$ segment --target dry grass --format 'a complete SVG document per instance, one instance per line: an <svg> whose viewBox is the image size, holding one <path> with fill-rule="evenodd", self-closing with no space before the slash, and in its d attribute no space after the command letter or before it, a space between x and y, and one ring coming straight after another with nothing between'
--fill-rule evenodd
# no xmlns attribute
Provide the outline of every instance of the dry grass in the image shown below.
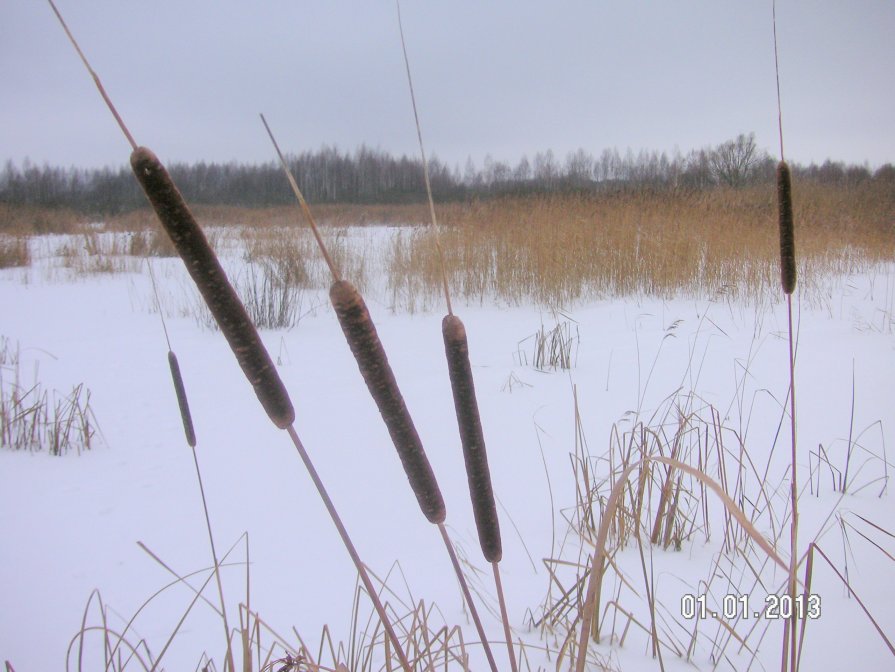
<svg viewBox="0 0 895 672"><path fill-rule="evenodd" d="M138 264L128 255L129 245L125 238L109 233L104 233L94 230L87 230L75 235L59 249L58 253L61 258L63 267L68 269L78 276L86 276L126 272L136 270Z"/></svg>
<svg viewBox="0 0 895 672"><path fill-rule="evenodd" d="M35 452L46 450L50 455L60 456L72 451L79 452L91 449L97 429L97 424L90 405L90 392L83 383L73 386L71 393L67 394L47 390L40 381L27 382L22 379L18 346L14 349L5 337L0 337L0 447Z"/></svg>
<svg viewBox="0 0 895 672"><path fill-rule="evenodd" d="M714 296L720 292L750 302L776 289L779 276L774 193L768 186L749 189L688 193L592 195L557 195L497 200L441 207L441 239L453 293L472 301L486 301L492 296L511 303L535 302L554 306L587 299L642 294L665 297L683 295ZM812 288L824 274L856 271L870 264L895 259L895 202L878 184L850 190L801 185L794 186L802 288ZM437 292L440 272L433 233L429 228L395 241L389 262L389 278L396 297Z"/></svg>
<svg viewBox="0 0 895 672"><path fill-rule="evenodd" d="M439 205L440 233L452 294L471 302L501 301L516 304L533 301L546 306L569 305L577 301L629 295L675 296L726 296L755 304L775 292L779 276L775 193L773 184L742 189L717 189L701 192L626 192L599 194L558 194L515 197ZM895 258L895 195L887 185L872 181L853 187L827 186L796 182L793 186L794 215L799 246L798 272L803 299L817 295L821 278L863 270ZM418 225L428 220L424 204L315 206L315 216L322 226L327 246L344 275L364 292L375 264L382 264L392 306L412 311L437 304L441 273L432 227L410 226L394 237L386 250L369 259L368 250L346 243L351 226L374 224ZM321 288L328 284L327 270L319 260L309 232L296 225L294 207L254 209L198 205L194 213L205 228L238 227L250 260L273 259L280 270L290 265L290 276L302 286ZM128 249L108 250L108 254L170 255L154 214L146 209L107 219L103 230L134 232ZM84 220L63 212L3 208L0 217L24 223L18 230L31 233L41 228L85 233ZM88 272L116 270L116 266L92 254L92 261L83 265Z"/></svg>
<svg viewBox="0 0 895 672"><path fill-rule="evenodd" d="M549 575L548 593L538 615L532 614L530 623L545 639L557 642L559 668L576 662L583 663L606 648L594 647L589 640L609 646L643 646L664 670L662 655L699 664L706 654L717 664L724 660L733 670L754 666L767 633L783 622L753 615L770 598L788 596L788 525L793 515L785 476L778 484L768 480L769 464L754 464L746 448L748 436L725 423L719 411L692 394L676 394L667 398L649 418L635 414L612 427L608 450L592 457L583 434L575 395L576 436L572 464L576 487L575 506L563 512L570 532L557 550L543 561ZM692 584L665 567L664 553L705 546L717 548L705 569L705 578ZM891 561L895 559L884 547L895 535L884 528L848 513L842 533L855 532ZM796 559L799 591L811 594L812 564L820 533ZM685 593L706 601L708 617L687 618L682 612L681 598ZM873 614L859 601L868 621L891 651L895 650ZM844 572L824 556L847 590L854 594L848 579L848 553ZM731 607L731 595L748 599L749 613ZM808 619L802 618L798 635L803 640Z"/></svg>
<svg viewBox="0 0 895 672"><path fill-rule="evenodd" d="M232 646L237 669L256 672L369 672L387 669L399 669L393 650L375 614L364 606L368 601L363 586L356 585L349 619L350 627L343 640L325 624L317 637L307 637L293 628L289 633L277 631L253 607L249 599L251 588L248 535L244 534L221 557L221 567L229 572L245 571L245 592L238 606L239 622L218 645L220 652ZM205 595L213 578L213 569L208 568L188 573L179 572L139 541L141 549L172 576L171 581L146 600L126 621L105 603L99 591L94 591L87 600L79 629L71 639L66 658L67 669L87 670L104 661L106 669L122 672L126 669L149 670L160 669L170 645L190 618L202 618L197 612L204 611L212 618L223 618L223 610ZM444 622L439 606L400 594L391 588L390 581L407 581L398 563L386 578L376 577L377 587L413 670L470 670L470 655L481 644L465 641L462 627ZM169 640L160 650L136 633L149 622L143 612L150 604L171 591L185 589L193 595L178 622L169 624ZM198 653L196 669L217 670L215 650ZM543 652L521 644L522 669L527 672L544 668L530 666L527 659ZM244 549L244 558L230 558L239 545ZM230 670L226 662L222 669Z"/></svg>
<svg viewBox="0 0 895 672"><path fill-rule="evenodd" d="M529 365L540 371L557 370L569 370L575 366L580 338L577 325L573 326L573 320L567 319L561 321L557 319L556 325L548 329L543 323L536 333L520 342L517 349L516 357L520 364ZM526 350L526 346L531 348L531 354Z"/></svg>
<svg viewBox="0 0 895 672"><path fill-rule="evenodd" d="M329 287L332 279L330 272L320 255L311 232L306 227L296 224L294 209L287 213L290 218L286 223L268 224L260 227L247 224L240 230L240 238L245 251L245 259L251 263L269 264L278 268L298 286L307 289L321 289ZM369 263L364 248L352 245L346 229L339 227L326 227L323 233L328 252L345 277L362 290L369 281Z"/></svg>
<svg viewBox="0 0 895 672"><path fill-rule="evenodd" d="M320 225L339 227L384 224L411 224L425 221L427 214L424 204L399 205L314 204L314 217ZM243 226L258 230L284 228L305 228L297 224L294 205L262 208L249 208L230 206L195 205L190 208L202 226ZM130 231L146 229L158 226L156 215L149 208L110 217L105 220L108 227L115 230Z"/></svg>
<svg viewBox="0 0 895 672"><path fill-rule="evenodd" d="M140 230L133 233L129 240L127 252L130 255L140 257L160 257L165 258L177 256L177 252L169 237L162 232L157 227L150 230Z"/></svg>
<svg viewBox="0 0 895 672"><path fill-rule="evenodd" d="M26 267L30 265L31 261L31 256L29 242L27 238L22 236L10 237L0 236L0 269L18 267Z"/></svg>
<svg viewBox="0 0 895 672"><path fill-rule="evenodd" d="M69 233L81 230L92 221L90 217L70 210L31 206L17 206L4 203L0 203L0 232L7 234L22 236Z"/></svg>

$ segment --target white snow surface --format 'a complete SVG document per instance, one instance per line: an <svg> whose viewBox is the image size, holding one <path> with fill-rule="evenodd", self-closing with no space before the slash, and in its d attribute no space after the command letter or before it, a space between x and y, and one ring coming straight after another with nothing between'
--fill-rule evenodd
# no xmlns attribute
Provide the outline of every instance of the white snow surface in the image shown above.
<svg viewBox="0 0 895 672"><path fill-rule="evenodd" d="M0 271L1 334L19 345L22 373L60 391L84 382L102 434L92 451L62 457L0 449L0 658L19 672L77 668L77 649L67 654L93 590L99 590L115 631L173 577L136 544L141 542L178 573L200 571L193 584L203 581L211 561L193 459L183 433L166 360L167 349L145 267L135 272L72 278L37 266ZM676 390L717 408L725 424L743 431L749 456L763 468L781 418L788 385L785 302L758 307L732 304L720 296L663 300L646 297L609 298L553 310L536 305L458 304L455 311L464 320L501 522L504 553L501 567L514 634L526 642L529 669L555 669L556 659L538 648L557 643L529 626L530 614L540 617L550 581L541 559L560 556L577 561L582 545L561 514L576 504L570 454L575 451L574 388L591 456L607 452L613 423L628 430L632 412L646 419ZM269 422L222 336L166 304L168 332L184 376L198 439L197 451L219 554L249 534L251 608L292 643L295 629L315 650L325 624L337 640L349 638L356 573L287 435ZM820 496L807 491L814 452L821 443L842 469L850 431L867 450L883 455L894 422L895 336L892 326L893 268L828 281L826 290L794 300L797 337L798 475L801 487L800 547L816 537L890 638L895 634L895 564L853 530L847 544L836 514L856 524L856 513L893 533L895 514L884 461L855 450L853 490L843 496L831 489L829 471L822 470ZM438 532L421 515L386 431L323 293L307 290L303 305L313 308L290 330L261 332L296 407L296 427L365 563L405 602L437 605L434 620L462 627L475 671L486 668ZM441 309L402 314L374 284L365 297L446 500L448 531L464 555L484 572L473 582L493 601L490 567L480 558L441 339ZM893 655L831 570L817 560L812 591L822 596L823 615L807 625L802 670L892 669ZM678 551L653 548L649 556L658 589L680 590L707 577L721 549L720 523L709 542L699 532ZM196 669L204 651L223 667L223 628L212 608L201 602L192 610L162 663L165 670ZM136 618L132 629L157 655L194 595L182 584L165 591ZM567 372L539 372L523 360L531 355L530 334L567 320L577 336L575 366ZM607 640L591 646L617 670L659 670L646 637L633 631L623 645ZM749 640L758 653L751 669L779 669L783 621L767 623L767 635ZM165 301L192 291L179 260L153 260ZM231 627L239 624L236 604L246 599L246 566L237 563L222 570ZM788 424L783 424L768 480L780 486L782 518L788 485ZM712 669L712 633L699 640L689 663L664 650L665 669ZM619 553L631 581L644 587L636 544ZM751 658L728 647L719 669L746 669ZM101 669L101 639L92 633L84 669ZM893 538L865 526L859 528L889 553L895 553ZM496 616L481 608L489 636L500 641L504 633ZM768 566L763 573L775 591L786 575ZM494 646L499 666L508 670L504 646ZM243 563L246 547L240 543L229 561ZM87 624L99 625L98 612L91 607ZM217 605L213 581L204 594ZM779 553L789 558L787 531ZM677 612L677 598L668 598L666 608Z"/></svg>

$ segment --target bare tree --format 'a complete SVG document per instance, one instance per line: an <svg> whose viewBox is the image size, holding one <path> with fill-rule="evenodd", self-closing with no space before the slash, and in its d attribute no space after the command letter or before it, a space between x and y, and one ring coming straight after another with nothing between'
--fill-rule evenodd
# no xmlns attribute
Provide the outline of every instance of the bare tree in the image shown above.
<svg viewBox="0 0 895 672"><path fill-rule="evenodd" d="M592 155L580 147L577 151L569 153L566 158L565 165L565 177L567 181L571 186L580 187L590 184L594 171L594 160Z"/></svg>
<svg viewBox="0 0 895 672"><path fill-rule="evenodd" d="M754 132L747 135L743 134L738 135L736 139L725 142L717 146L709 155L709 161L713 175L718 183L734 187L739 187L748 183L752 177L756 167L763 159L763 153L759 152L756 146Z"/></svg>
<svg viewBox="0 0 895 672"><path fill-rule="evenodd" d="M537 152L533 161L533 171L534 179L538 182L541 187L550 189L554 187L559 174L559 170L552 150L549 149L545 152Z"/></svg>
<svg viewBox="0 0 895 672"><path fill-rule="evenodd" d="M514 170L513 175L513 179L518 183L525 183L531 179L532 170L527 156L523 155Z"/></svg>

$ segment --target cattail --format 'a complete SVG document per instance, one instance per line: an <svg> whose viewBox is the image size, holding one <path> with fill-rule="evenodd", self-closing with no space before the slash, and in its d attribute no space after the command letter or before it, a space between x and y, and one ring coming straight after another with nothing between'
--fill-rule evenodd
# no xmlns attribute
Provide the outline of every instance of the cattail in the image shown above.
<svg viewBox="0 0 895 672"><path fill-rule="evenodd" d="M442 523L446 516L445 505L435 477L402 396L382 345L363 298L351 283L341 280L332 284L330 291L330 297L341 326L367 386L382 416L399 456L414 493L426 518L434 524Z"/></svg>
<svg viewBox="0 0 895 672"><path fill-rule="evenodd" d="M151 150L139 146L131 155L132 169L210 310L266 412L277 427L283 429L294 423L295 413L290 398L260 337L203 233L165 168Z"/></svg>
<svg viewBox="0 0 895 672"><path fill-rule="evenodd" d="M778 164L776 174L779 217L780 248L781 262L781 279L783 291L787 294L792 294L796 284L796 269L794 239L793 214L791 190L791 174L788 164L783 160Z"/></svg>
<svg viewBox="0 0 895 672"><path fill-rule="evenodd" d="M178 361L174 352L169 350L168 355L168 359L176 394L187 442L189 446L194 448L196 445L196 439L192 420L184 385Z"/></svg>
<svg viewBox="0 0 895 672"><path fill-rule="evenodd" d="M446 315L441 324L449 373L466 468L470 493L480 544L485 558L490 562L499 562L502 556L501 538L482 428L480 419L469 357L467 336L463 322L455 315Z"/></svg>

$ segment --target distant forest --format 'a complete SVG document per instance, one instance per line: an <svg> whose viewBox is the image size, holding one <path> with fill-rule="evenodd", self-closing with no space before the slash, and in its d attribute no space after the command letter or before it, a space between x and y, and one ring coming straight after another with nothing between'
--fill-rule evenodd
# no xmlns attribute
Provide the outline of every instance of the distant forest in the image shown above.
<svg viewBox="0 0 895 672"><path fill-rule="evenodd" d="M574 191L663 190L673 189L702 190L718 186L738 187L774 181L776 160L756 146L754 134L743 134L724 143L681 155L642 151L637 153L606 149L598 157L580 148L559 160L551 150L523 158L514 166L487 156L480 167L469 158L464 168L450 167L433 157L428 165L435 200L447 201L538 192ZM363 146L350 153L325 145L317 151L292 155L287 160L306 199L318 203L407 203L421 201L425 196L421 160L402 156L398 158L382 150ZM9 160L0 173L0 203L65 208L91 214L118 214L146 206L146 200L129 168L85 169L13 164ZM171 175L189 202L197 204L260 207L292 204L294 199L279 164L201 163L168 165ZM792 166L795 179L842 185L856 185L873 179L895 183L895 168L889 163L871 172L867 167L827 161L821 165Z"/></svg>

